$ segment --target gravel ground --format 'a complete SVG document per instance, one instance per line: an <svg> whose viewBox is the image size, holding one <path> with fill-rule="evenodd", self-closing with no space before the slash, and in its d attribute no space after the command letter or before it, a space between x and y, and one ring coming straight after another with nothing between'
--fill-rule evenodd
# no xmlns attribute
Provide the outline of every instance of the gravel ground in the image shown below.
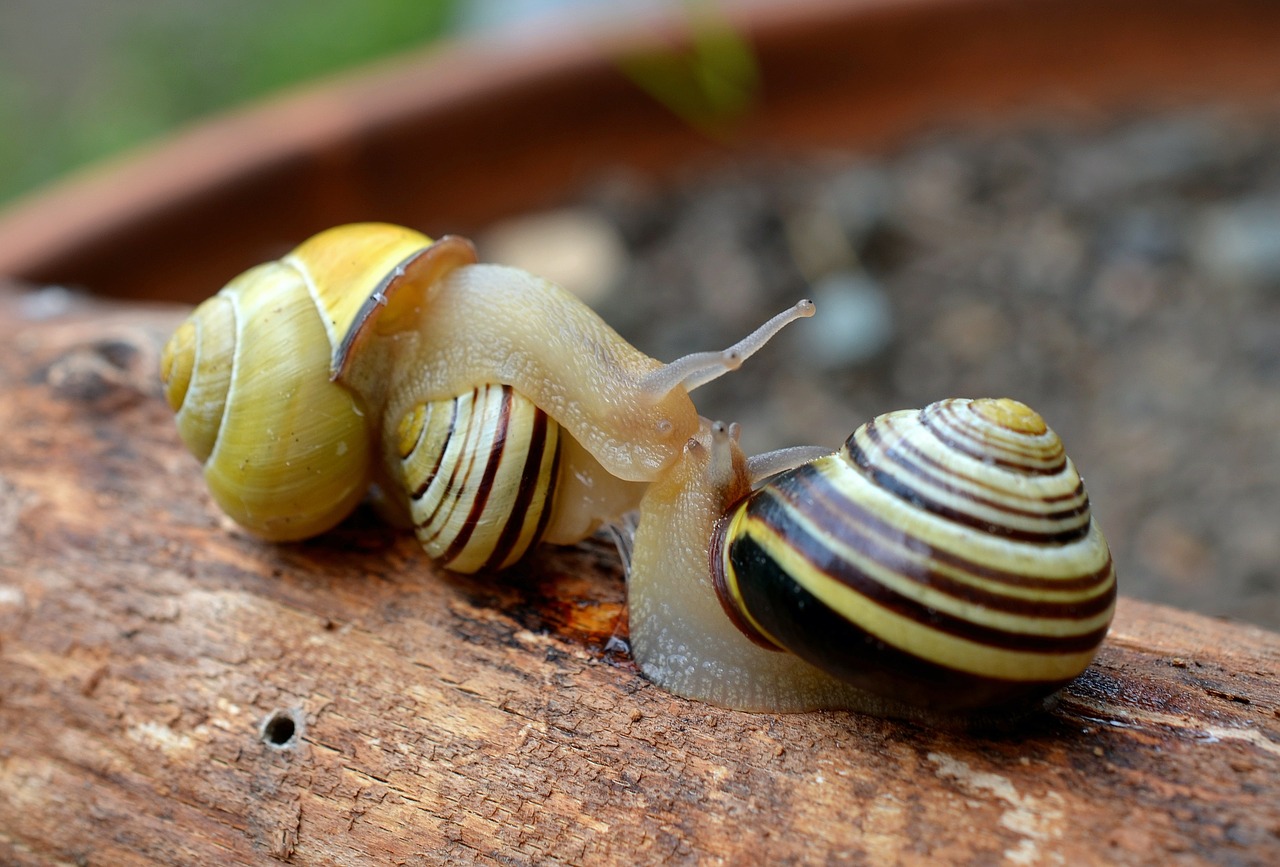
<svg viewBox="0 0 1280 867"><path fill-rule="evenodd" d="M696 394L704 415L741 421L749 453L802 442L838 446L853 428L873 415L950 396L1013 396L1037 408L1060 434L1086 479L1097 516L1111 543L1125 594L1280 628L1280 117L1205 109L1087 129L1046 126L999 133L947 132L921 138L884 157L741 164L660 191L617 177L587 192L573 211L500 228L480 242L489 258L511 262L523 235L544 258L574 248L564 280L581 286L604 316L640 348L661 359L726 345L796 298L812 297L819 307L816 319L795 324L747 367Z"/></svg>

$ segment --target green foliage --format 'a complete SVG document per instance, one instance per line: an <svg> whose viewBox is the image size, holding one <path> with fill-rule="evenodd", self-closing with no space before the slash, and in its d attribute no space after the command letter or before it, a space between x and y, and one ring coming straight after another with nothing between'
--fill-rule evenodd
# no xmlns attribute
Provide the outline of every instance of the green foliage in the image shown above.
<svg viewBox="0 0 1280 867"><path fill-rule="evenodd" d="M686 8L690 23L691 43L686 50L659 50L618 58L619 67L632 81L684 121L704 134L719 138L729 133L733 122L752 108L758 92L759 72L754 51L748 42L721 17L713 3L687 0Z"/></svg>
<svg viewBox="0 0 1280 867"><path fill-rule="evenodd" d="M160 3L144 5L125 26L101 29L107 41L97 58L80 60L84 67L74 86L52 94L38 82L22 79L0 59L0 202L31 189L85 163L161 135L182 124L289 85L430 42L448 31L458 0L276 0L270 3L224 0L218 3Z"/></svg>

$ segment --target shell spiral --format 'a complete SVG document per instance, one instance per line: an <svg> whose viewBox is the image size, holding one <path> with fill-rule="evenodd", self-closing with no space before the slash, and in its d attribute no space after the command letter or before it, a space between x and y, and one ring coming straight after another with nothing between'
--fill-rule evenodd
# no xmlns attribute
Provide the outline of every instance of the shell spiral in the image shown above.
<svg viewBox="0 0 1280 867"><path fill-rule="evenodd" d="M400 483L408 498L417 537L429 554L454 571L473 572L482 568L504 568L519 560L533 543L540 540L551 515L560 463L560 428L542 409L507 385L487 384L454 399L418 403L403 416L397 430Z"/></svg>
<svg viewBox="0 0 1280 867"><path fill-rule="evenodd" d="M372 475L374 425L358 395L332 379L334 355L371 291L397 263L430 244L430 239L406 229L372 224L334 229L312 238L283 259L250 269L200 305L167 343L161 359L162 381L184 443L202 464L210 493L228 515L252 532L272 540L298 540L325 531L346 516L365 493Z"/></svg>
<svg viewBox="0 0 1280 867"><path fill-rule="evenodd" d="M1085 486L1057 436L1034 411L1015 401L954 399L878 417L855 431L840 451L771 480L732 509L718 527L711 551L711 570L722 605L742 631L762 645L789 650L842 681L893 700L942 712L1024 705L1051 694L1086 669L1106 633L1114 609L1115 575L1107 543L1091 517Z"/></svg>

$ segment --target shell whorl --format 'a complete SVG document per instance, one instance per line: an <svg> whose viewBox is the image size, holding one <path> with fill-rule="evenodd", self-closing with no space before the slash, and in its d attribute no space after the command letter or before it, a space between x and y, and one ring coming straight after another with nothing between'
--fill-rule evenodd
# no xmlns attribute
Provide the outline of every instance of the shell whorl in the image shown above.
<svg viewBox="0 0 1280 867"><path fill-rule="evenodd" d="M1057 437L1033 411L1011 400L956 400L881 416L857 429L839 452L775 478L734 508L720 525L712 551L712 573L727 613L756 641L788 649L845 682L892 699L943 711L1019 704L1048 695L1080 673L1089 664L1109 625L1114 605L1115 575L1107 545L1091 516L1083 483Z"/></svg>
<svg viewBox="0 0 1280 867"><path fill-rule="evenodd" d="M542 535L551 516L560 463L560 427L545 412L507 385L487 384L457 398L416 404L403 417L395 434L401 484L408 499L416 534L428 553L446 567L459 572L473 572L482 568L502 569L518 560Z"/></svg>
<svg viewBox="0 0 1280 867"><path fill-rule="evenodd" d="M233 279L219 293L202 303L170 339L161 358L162 380L183 441L202 464L210 493L227 514L251 531L272 540L299 540L331 528L353 509L369 485L372 467L371 434L375 426L360 395L333 379L335 359L345 335L354 328L371 291L376 291L382 275L431 245L430 239L411 230L378 224L363 224L332 229L305 242L281 260L257 266Z"/></svg>
<svg viewBox="0 0 1280 867"><path fill-rule="evenodd" d="M175 412L179 433L193 454L203 463L205 479L215 500L237 523L266 538L283 541L304 538L332 527L353 508L367 487L371 464L366 417L356 397L330 380L331 347L324 320L304 288L305 279L295 267L273 262L246 272L198 308L166 346L161 362L167 398Z"/></svg>

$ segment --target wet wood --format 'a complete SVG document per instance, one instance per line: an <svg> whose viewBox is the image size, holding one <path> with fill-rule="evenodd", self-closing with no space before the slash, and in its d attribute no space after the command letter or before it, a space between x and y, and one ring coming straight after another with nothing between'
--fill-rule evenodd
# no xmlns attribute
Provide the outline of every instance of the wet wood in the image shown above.
<svg viewBox="0 0 1280 867"><path fill-rule="evenodd" d="M158 347L180 315L172 308L92 304L52 293L0 296L0 753L0 864L153 864L678 863L1278 863L1280 852L1280 635L1125 599L1100 658L1048 714L1016 734L971 736L842 713L759 715L725 711L671 697L644 681L615 642L626 609L615 557L603 542L541 554L512 575L474 578L437 574L417 547L362 512L323 539L285 547L258 542L221 519L204 494L195 464L181 448L154 378Z"/></svg>

